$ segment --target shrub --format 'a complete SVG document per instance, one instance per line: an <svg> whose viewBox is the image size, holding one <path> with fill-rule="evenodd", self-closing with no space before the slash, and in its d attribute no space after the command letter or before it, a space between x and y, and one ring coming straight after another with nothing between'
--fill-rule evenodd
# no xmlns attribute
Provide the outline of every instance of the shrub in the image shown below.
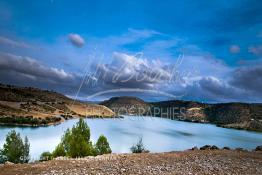
<svg viewBox="0 0 262 175"><path fill-rule="evenodd" d="M100 155L105 154L111 153L112 152L106 137L102 135L101 135L98 140L95 146L96 154Z"/></svg>
<svg viewBox="0 0 262 175"><path fill-rule="evenodd" d="M148 152L150 151L146 150L143 144L143 141L141 137L138 142L130 148L131 152L134 153L141 153Z"/></svg>
<svg viewBox="0 0 262 175"><path fill-rule="evenodd" d="M46 161L54 159L53 158L53 157L52 153L48 152L43 152L40 157L40 161Z"/></svg>
<svg viewBox="0 0 262 175"><path fill-rule="evenodd" d="M30 159L29 154L29 149L30 145L28 140L26 136L24 142L23 141L19 133L17 133L13 130L9 132L6 137L6 141L3 146L3 148L0 153L0 161L4 161L2 162L9 161L15 163L27 163L29 160Z"/></svg>

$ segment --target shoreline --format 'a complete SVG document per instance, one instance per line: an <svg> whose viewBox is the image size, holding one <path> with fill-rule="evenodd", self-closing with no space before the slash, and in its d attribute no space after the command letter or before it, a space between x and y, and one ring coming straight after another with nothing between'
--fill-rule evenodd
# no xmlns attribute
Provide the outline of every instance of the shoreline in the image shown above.
<svg viewBox="0 0 262 175"><path fill-rule="evenodd" d="M43 127L54 126L58 125L67 120L80 118L89 119L118 119L125 118L122 116L134 117L134 115L128 115L130 114L125 115L111 116L89 116L85 117L81 116L72 116L68 118L67 118L62 115L64 114L60 115L61 120L57 121L58 122L53 122L45 124L34 124L8 123L0 123L0 126L26 127L32 127L34 128L39 127ZM229 129L240 130L247 131L251 132L262 133L262 131L253 129L230 126L227 126L209 122L207 121L202 121L185 119L177 118L171 118L152 116L145 116L141 115L136 117L149 117L160 118L165 119L178 121L185 122L203 124L209 124L214 125L217 127Z"/></svg>
<svg viewBox="0 0 262 175"><path fill-rule="evenodd" d="M34 124L18 123L0 123L0 126L23 127L31 127L35 128L38 127L42 127L55 126L60 124L66 121L67 120L82 118L87 119L120 119L125 117L121 116L108 116L104 117L100 116L93 116L81 117L83 116L79 117L73 116L69 118L66 118L62 116L59 117L62 119L56 122L52 122L45 124Z"/></svg>

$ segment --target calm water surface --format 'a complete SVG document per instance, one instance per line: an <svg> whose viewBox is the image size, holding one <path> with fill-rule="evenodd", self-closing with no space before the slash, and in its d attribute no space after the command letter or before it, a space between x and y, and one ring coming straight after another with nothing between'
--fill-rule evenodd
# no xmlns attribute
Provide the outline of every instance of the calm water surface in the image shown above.
<svg viewBox="0 0 262 175"><path fill-rule="evenodd" d="M227 146L232 148L241 147L248 149L253 149L257 146L262 144L262 133L216 127L215 125L207 124L192 123L159 118L147 117L130 117L126 116L122 119L85 119L91 130L91 139L93 142L98 139L99 135L104 134L108 139L113 152L118 153L123 153L130 152L130 147L137 142L140 137L143 137L143 141L147 149L148 149L152 152L160 152L189 149L195 146L199 147L208 144L216 145L220 147ZM39 127L35 128L25 127L8 127L0 126L0 146L1 148L5 140L5 137L8 132L13 129L21 133L22 136L28 136L31 145L30 149L31 158L34 160L38 159L40 154L45 151L53 151L55 147L60 141L60 139L66 129L71 127L79 120L75 119L68 120L57 126Z"/></svg>

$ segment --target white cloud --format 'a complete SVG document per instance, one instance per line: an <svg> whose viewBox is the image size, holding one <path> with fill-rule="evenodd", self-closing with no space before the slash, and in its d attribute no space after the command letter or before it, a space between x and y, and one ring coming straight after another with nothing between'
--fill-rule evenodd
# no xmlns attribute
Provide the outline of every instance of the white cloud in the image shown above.
<svg viewBox="0 0 262 175"><path fill-rule="evenodd" d="M70 41L74 46L79 47L83 47L85 43L85 40L78 34L76 34L72 33L68 35L68 37Z"/></svg>
<svg viewBox="0 0 262 175"><path fill-rule="evenodd" d="M255 55L260 56L262 55L262 45L258 45L254 46L250 46L248 49L249 52Z"/></svg>
<svg viewBox="0 0 262 175"><path fill-rule="evenodd" d="M7 45L9 45L13 47L27 48L31 48L31 46L23 42L17 41L4 37L1 37L0 35L0 43Z"/></svg>
<svg viewBox="0 0 262 175"><path fill-rule="evenodd" d="M240 52L240 47L237 45L231 45L229 49L231 53L235 54Z"/></svg>

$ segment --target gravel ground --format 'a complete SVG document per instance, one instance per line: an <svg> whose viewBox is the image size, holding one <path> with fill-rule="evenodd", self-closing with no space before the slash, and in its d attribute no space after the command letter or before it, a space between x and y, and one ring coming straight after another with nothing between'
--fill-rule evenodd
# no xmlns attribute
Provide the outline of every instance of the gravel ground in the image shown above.
<svg viewBox="0 0 262 175"><path fill-rule="evenodd" d="M112 154L94 157L88 157L80 159L76 159L60 160L63 158L45 162L39 162L27 164L16 164L18 165L10 164L0 165L0 175L34 175L38 174L45 175L71 175L104 174L142 174L140 175L149 174L164 174L168 175L173 174L197 174L201 175L206 174L241 174L262 175L262 151L250 152L246 151L220 150L195 150L193 151L174 152L164 153L154 153L132 154Z"/></svg>

